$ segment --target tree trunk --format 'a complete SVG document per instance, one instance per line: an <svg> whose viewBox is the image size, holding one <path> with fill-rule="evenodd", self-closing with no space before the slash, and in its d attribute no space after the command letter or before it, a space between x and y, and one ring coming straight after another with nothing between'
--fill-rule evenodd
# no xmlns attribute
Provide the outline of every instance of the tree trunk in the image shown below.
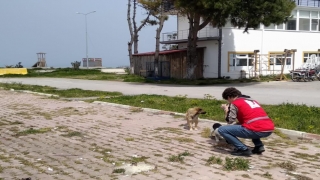
<svg viewBox="0 0 320 180"><path fill-rule="evenodd" d="M194 14L190 14L189 19L189 31L188 36L187 55L187 66L186 79L196 79L196 76L194 72L197 66L197 49L196 51L197 45L197 34L199 30L200 16L198 16Z"/></svg>
<svg viewBox="0 0 320 180"><path fill-rule="evenodd" d="M129 43L128 41L128 50L129 54L130 68L129 73L132 74L134 73L134 66L132 52L133 36L133 32L132 23L130 18L131 10L131 0L128 0L127 18L127 20L129 28L129 33L130 31L131 39Z"/></svg>
<svg viewBox="0 0 320 180"><path fill-rule="evenodd" d="M195 73L195 68L196 70L198 62L197 51L197 42L198 38L197 36L198 32L202 29L210 22L209 19L206 20L200 24L201 17L197 14L190 14L188 15L189 25L188 42L187 47L187 68L186 79L196 79L197 77Z"/></svg>
<svg viewBox="0 0 320 180"><path fill-rule="evenodd" d="M133 42L134 50L134 54L138 54L138 32L134 32Z"/></svg>
<svg viewBox="0 0 320 180"><path fill-rule="evenodd" d="M156 78L159 74L159 59L160 43L160 38L161 32L163 28L163 25L165 20L165 16L161 16L159 19L159 26L156 31L156 44L154 61L155 73Z"/></svg>
<svg viewBox="0 0 320 180"><path fill-rule="evenodd" d="M136 12L137 0L128 0L127 19L129 28L130 36L130 42L128 42L128 46L130 65L130 73L133 74L134 72L134 65L132 53L132 46L134 46L134 54L137 54L138 52L138 34L139 32L142 28L146 24L149 19L150 15L150 13L148 13L148 16L143 21L139 27L137 27L136 20L135 21L136 16ZM133 10L132 21L131 19L131 1L133 1Z"/></svg>

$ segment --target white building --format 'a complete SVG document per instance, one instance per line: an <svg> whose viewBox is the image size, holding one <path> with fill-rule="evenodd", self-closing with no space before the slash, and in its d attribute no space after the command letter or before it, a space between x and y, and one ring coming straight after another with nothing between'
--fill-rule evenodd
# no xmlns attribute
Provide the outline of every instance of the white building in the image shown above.
<svg viewBox="0 0 320 180"><path fill-rule="evenodd" d="M243 32L244 29L233 28L230 23L219 30L209 25L198 32L198 47L205 47L204 58L204 70L203 74L204 78L214 78L226 76L233 78L237 78L241 77L241 70L246 71L246 77L253 76L254 68L260 74L266 75L269 74L279 74L281 69L281 59L284 55L284 49L294 50L295 48L296 52L289 54L286 61L284 72L289 74L289 70L295 69L299 67L314 53L320 62L320 0L296 0L297 7L292 13L293 17L286 23L279 25L272 25L268 27L261 26L255 30L249 30L249 34ZM178 17L177 31L163 33L161 44L178 44L178 49L183 49L187 48L187 41L189 24L187 18L182 16L177 15ZM260 50L255 57L254 50ZM256 57L257 64L253 63Z"/></svg>

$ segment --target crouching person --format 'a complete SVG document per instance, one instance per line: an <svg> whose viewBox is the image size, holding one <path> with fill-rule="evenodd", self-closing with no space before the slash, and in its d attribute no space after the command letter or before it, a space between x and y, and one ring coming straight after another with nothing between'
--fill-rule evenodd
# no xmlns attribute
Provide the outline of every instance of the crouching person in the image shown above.
<svg viewBox="0 0 320 180"><path fill-rule="evenodd" d="M226 121L230 124L234 123L237 119L240 125L233 125L221 126L218 131L221 136L227 141L235 146L235 151L231 152L232 155L239 156L249 156L252 154L260 154L265 151L264 146L260 138L267 137L271 135L274 129L274 124L262 107L258 103L258 102L250 98L250 96L243 95L238 89L232 87L226 88L222 94L223 99L227 100L230 104L221 106L225 113ZM252 151L247 148L238 138L252 139L255 146Z"/></svg>

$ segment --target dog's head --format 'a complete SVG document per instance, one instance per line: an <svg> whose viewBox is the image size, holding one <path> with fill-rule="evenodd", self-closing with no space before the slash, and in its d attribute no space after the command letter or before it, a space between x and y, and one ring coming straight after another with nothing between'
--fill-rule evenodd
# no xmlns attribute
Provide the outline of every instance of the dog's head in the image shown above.
<svg viewBox="0 0 320 180"><path fill-rule="evenodd" d="M215 130L221 126L223 126L219 123L214 123L212 127L213 129L214 130Z"/></svg>
<svg viewBox="0 0 320 180"><path fill-rule="evenodd" d="M206 114L206 110L205 112L202 108L198 107L193 107L195 108L189 108L187 111L187 113L193 116L202 114Z"/></svg>
<svg viewBox="0 0 320 180"><path fill-rule="evenodd" d="M206 114L206 110L205 112L202 108L198 107L195 107L194 109L197 115L198 114Z"/></svg>

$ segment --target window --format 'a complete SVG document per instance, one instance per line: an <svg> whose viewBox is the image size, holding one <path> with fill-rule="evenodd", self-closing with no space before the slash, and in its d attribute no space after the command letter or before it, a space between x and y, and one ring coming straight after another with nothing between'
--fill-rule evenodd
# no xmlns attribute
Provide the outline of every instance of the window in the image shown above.
<svg viewBox="0 0 320 180"><path fill-rule="evenodd" d="M320 57L320 52L305 52L303 53L304 55L303 62L305 63L310 57L310 56L314 54L314 56L315 54L319 61Z"/></svg>
<svg viewBox="0 0 320 180"><path fill-rule="evenodd" d="M310 11L304 11L300 10L299 13L299 30L311 31L310 30Z"/></svg>
<svg viewBox="0 0 320 180"><path fill-rule="evenodd" d="M318 16L318 12L312 11L311 14L311 31L318 31L319 29L319 23Z"/></svg>
<svg viewBox="0 0 320 180"><path fill-rule="evenodd" d="M291 16L292 14L292 18L289 18L286 24L285 29L288 30L296 30L296 23L297 19L296 21L297 16L297 12L295 9L293 12L292 10Z"/></svg>
<svg viewBox="0 0 320 180"><path fill-rule="evenodd" d="M269 65L276 66L281 66L283 60L285 60L285 65L291 65L292 59L292 54L288 54L286 60L285 59L284 52L283 54L281 53L270 53L269 60Z"/></svg>
<svg viewBox="0 0 320 180"><path fill-rule="evenodd" d="M254 53L241 53L231 52L233 53L229 53L229 68L230 66L235 67L242 67L253 66L254 57Z"/></svg>

